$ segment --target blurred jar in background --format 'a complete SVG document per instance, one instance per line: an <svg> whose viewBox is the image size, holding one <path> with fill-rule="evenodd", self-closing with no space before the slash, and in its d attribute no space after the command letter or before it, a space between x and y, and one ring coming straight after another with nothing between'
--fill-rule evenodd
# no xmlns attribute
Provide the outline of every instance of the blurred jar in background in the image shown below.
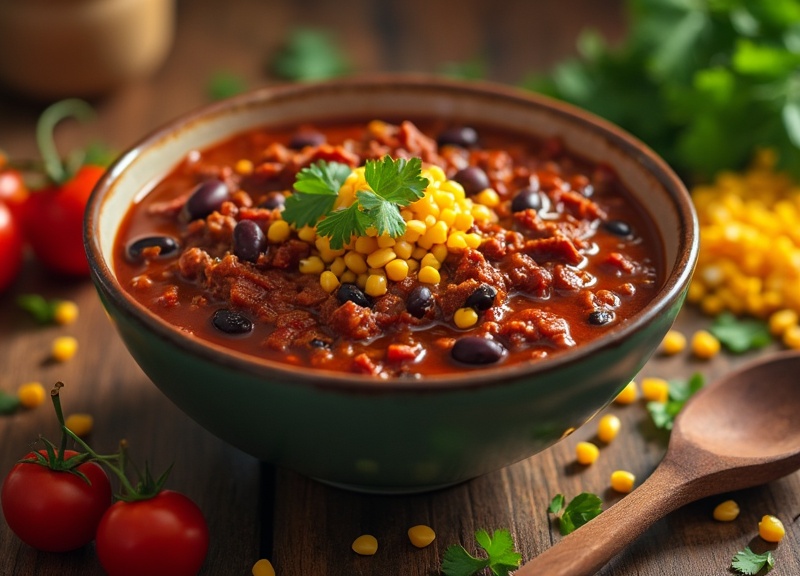
<svg viewBox="0 0 800 576"><path fill-rule="evenodd" d="M43 100L51 100L67 97L89 97L101 95L132 80L150 75L163 63L172 46L175 20L175 0L0 0L0 83L25 96Z"/></svg>

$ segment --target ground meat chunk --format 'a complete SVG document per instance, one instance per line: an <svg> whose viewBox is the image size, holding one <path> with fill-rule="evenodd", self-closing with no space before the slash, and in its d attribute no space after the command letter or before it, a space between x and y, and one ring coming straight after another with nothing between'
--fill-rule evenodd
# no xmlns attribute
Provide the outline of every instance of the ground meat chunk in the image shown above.
<svg viewBox="0 0 800 576"><path fill-rule="evenodd" d="M561 235L557 235L549 238L543 238L533 239L526 241L523 251L531 256L540 262L547 261L558 261L573 265L581 264L583 256L570 239Z"/></svg>
<svg viewBox="0 0 800 576"><path fill-rule="evenodd" d="M300 240L291 239L286 242L281 244L272 250L268 250L267 254L263 263L266 266L271 266L275 268L287 270L292 269L296 269L301 260L308 257L311 253L311 246L307 243Z"/></svg>
<svg viewBox="0 0 800 576"><path fill-rule="evenodd" d="M178 260L178 269L181 276L190 281L194 281L205 277L205 272L212 263L212 259L207 252L199 248L190 248L182 252Z"/></svg>
<svg viewBox="0 0 800 576"><path fill-rule="evenodd" d="M506 259L503 266L509 281L512 288L538 298L544 298L548 296L551 290L553 282L553 276L547 269L541 266L532 258L526 254L514 253Z"/></svg>
<svg viewBox="0 0 800 576"><path fill-rule="evenodd" d="M571 292L586 288L596 282L596 278L590 273L584 270L566 265L558 264L553 267L553 286L555 290Z"/></svg>
<svg viewBox="0 0 800 576"><path fill-rule="evenodd" d="M404 300L399 296L392 294L386 294L376 300L372 309L375 316L376 323L383 328L388 328L396 325L401 322L406 308Z"/></svg>
<svg viewBox="0 0 800 576"><path fill-rule="evenodd" d="M475 250L466 250L459 261L452 279L453 284L459 284L469 279L473 279L493 286L498 292L498 302L502 302L505 298L505 294L508 290L505 278L501 272L486 261L484 255Z"/></svg>
<svg viewBox="0 0 800 576"><path fill-rule="evenodd" d="M514 347L527 343L548 343L557 348L569 348L577 345L571 336L568 321L554 314L535 308L530 308L516 312L500 325L499 334L507 339Z"/></svg>
<svg viewBox="0 0 800 576"><path fill-rule="evenodd" d="M334 333L344 338L352 340L360 340L378 336L381 332L381 328L377 323L371 309L359 306L351 301L347 301L332 311L328 317L323 319L324 321Z"/></svg>
<svg viewBox="0 0 800 576"><path fill-rule="evenodd" d="M467 299L481 284L478 280L471 278L457 284L449 284L439 298L439 305L443 315L446 318L450 318L458 309L463 307Z"/></svg>

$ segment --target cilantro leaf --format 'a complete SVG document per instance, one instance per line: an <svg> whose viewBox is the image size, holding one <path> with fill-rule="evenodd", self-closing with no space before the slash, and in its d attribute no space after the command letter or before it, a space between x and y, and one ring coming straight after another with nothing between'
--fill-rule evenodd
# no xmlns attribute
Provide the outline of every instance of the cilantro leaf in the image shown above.
<svg viewBox="0 0 800 576"><path fill-rule="evenodd" d="M456 545L450 546L444 553L442 565L442 573L446 576L471 576L487 567L496 576L509 576L510 571L518 568L521 561L521 554L515 551L513 539L509 531L502 529L497 529L491 536L484 530L478 530L475 534L476 541L487 554L487 558L480 558L470 555L462 546Z"/></svg>
<svg viewBox="0 0 800 576"><path fill-rule="evenodd" d="M744 550L737 552L732 561L731 568L741 574L751 576L755 575L759 572L766 566L767 572L771 570L774 566L774 558L771 551L767 551L762 554L755 554L748 546Z"/></svg>
<svg viewBox="0 0 800 576"><path fill-rule="evenodd" d="M366 235L366 230L370 223L369 216L364 212L359 209L358 203L354 203L349 207L329 213L325 218L317 224L317 233L321 236L328 236L330 239L329 244L332 249L339 249L349 242L353 235L362 236Z"/></svg>
<svg viewBox="0 0 800 576"><path fill-rule="evenodd" d="M421 158L394 160L387 156L380 160L367 160L364 170L365 180L371 189L356 191L356 201L346 208L333 211L339 190L352 171L350 167L341 163L320 161L305 168L298 173L294 188L295 192L286 200L282 214L284 220L299 227L316 224L318 235L330 237L330 247L337 250L348 243L353 235L364 236L368 228L374 227L379 234L388 234L393 237L401 236L407 229L399 209L422 197L429 181L421 175Z"/></svg>
<svg viewBox="0 0 800 576"><path fill-rule="evenodd" d="M734 353L743 353L750 350L762 348L773 341L767 324L761 320L753 318L738 318L730 312L726 312L717 316L709 330L728 350Z"/></svg>
<svg viewBox="0 0 800 576"><path fill-rule="evenodd" d="M216 101L228 98L246 91L247 87L247 82L243 77L229 71L218 71L213 74L207 82L206 91L210 99Z"/></svg>
<svg viewBox="0 0 800 576"><path fill-rule="evenodd" d="M286 199L282 216L284 220L298 227L313 225L323 216L332 210L338 196L338 191L352 170L349 166L335 162L327 163L321 160L301 170L298 174L294 186L295 192Z"/></svg>
<svg viewBox="0 0 800 576"><path fill-rule="evenodd" d="M38 324L49 324L55 322L55 312L60 300L56 299L49 300L38 294L22 294L17 297L16 302L18 306L30 314Z"/></svg>
<svg viewBox="0 0 800 576"><path fill-rule="evenodd" d="M704 386L704 377L699 373L694 373L690 379L685 381L679 380L673 380L669 381L669 395L667 403L657 402L648 402L646 406L649 413L656 427L660 429L671 430L673 426L675 418L691 396Z"/></svg>
<svg viewBox="0 0 800 576"><path fill-rule="evenodd" d="M14 413L19 407L21 403L17 395L15 394L11 394L1 391L0 392L0 414L6 415Z"/></svg>
<svg viewBox="0 0 800 576"><path fill-rule="evenodd" d="M351 68L351 64L341 50L332 36L326 31L310 28L296 28L290 35L287 41L276 53L272 63L272 70L279 77L289 80L302 81L321 80L343 75Z"/></svg>
<svg viewBox="0 0 800 576"><path fill-rule="evenodd" d="M562 535L567 535L588 522L597 516L602 512L602 500L595 494L584 492L572 499L563 510L563 512L559 518L559 530ZM555 514L562 509L565 500L562 494L558 494L551 502L548 511Z"/></svg>

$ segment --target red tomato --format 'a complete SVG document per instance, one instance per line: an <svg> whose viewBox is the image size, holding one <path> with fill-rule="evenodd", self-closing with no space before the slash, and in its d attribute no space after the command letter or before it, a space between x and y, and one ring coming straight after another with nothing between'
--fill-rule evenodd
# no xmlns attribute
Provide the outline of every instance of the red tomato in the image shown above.
<svg viewBox="0 0 800 576"><path fill-rule="evenodd" d="M23 462L16 464L7 475L0 494L0 499L7 524L22 541L39 550L51 552L63 552L81 548L93 540L102 516L112 503L112 491L108 477L100 465L92 462L79 465L77 469L89 479L90 483L74 473L52 470L43 465ZM77 453L69 450L64 452L67 459ZM39 450L41 454L47 457L46 450ZM33 452L26 457L34 458Z"/></svg>
<svg viewBox="0 0 800 576"><path fill-rule="evenodd" d="M11 211L17 222L21 222L22 214L22 208L28 196L28 191L21 173L15 170L0 170L0 202L4 202Z"/></svg>
<svg viewBox="0 0 800 576"><path fill-rule="evenodd" d="M196 576L205 560L209 541L208 527L201 511L189 498L178 492L163 490L151 499L130 502L120 501L111 506L101 520L96 537L96 550L100 563L110 576Z"/></svg>
<svg viewBox="0 0 800 576"><path fill-rule="evenodd" d="M23 239L22 230L19 224L14 218L11 211L4 202L0 201L0 293L11 285L19 273L23 260Z"/></svg>
<svg viewBox="0 0 800 576"><path fill-rule="evenodd" d="M83 166L72 179L59 187L34 192L29 195L24 212L25 222L25 235L38 260L51 271L72 276L86 276L90 271L83 244L83 218L87 202L91 192L104 172L103 168L96 166Z"/></svg>

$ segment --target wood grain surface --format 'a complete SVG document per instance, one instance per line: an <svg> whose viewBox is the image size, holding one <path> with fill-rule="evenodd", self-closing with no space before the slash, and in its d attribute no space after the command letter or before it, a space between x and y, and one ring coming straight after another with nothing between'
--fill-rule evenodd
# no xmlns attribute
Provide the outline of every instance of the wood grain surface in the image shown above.
<svg viewBox="0 0 800 576"><path fill-rule="evenodd" d="M598 493L607 508L623 497L609 490L609 476L614 469L628 469L641 481L653 471L665 452L667 436L654 428L642 403L607 408L622 419L622 432L611 444L601 446L600 460L588 468L574 463L575 443L594 436L595 423L589 423L553 448L502 470L449 489L422 495L394 497L353 494L262 464L210 435L173 406L153 385L130 358L105 315L91 283L49 277L30 259L16 285L0 297L0 389L11 393L23 382L38 380L48 387L58 380L65 382L62 399L66 412L89 412L96 421L90 441L100 451L113 451L121 438L127 439L136 460L149 459L156 470L175 463L169 486L192 497L204 511L211 531L211 546L202 574L211 576L248 575L257 558L270 557L279 576L437 576L445 548L458 542L475 553L474 531L509 528L525 561L562 538L546 506L557 492L571 498L584 491ZM512 84L574 52L576 34L588 25L619 39L624 31L622 2L585 0L395 1L187 0L179 2L176 43L166 64L153 76L92 102L99 114L96 121L86 127L68 123L58 130L58 143L66 150L97 138L120 151L166 121L208 102L208 80L221 70L238 75L253 89L276 81L266 64L293 28L303 26L331 30L358 72L387 71L440 72L446 63L482 59L489 79ZM775 549L775 575L800 575L800 477L797 473L767 485L690 504L654 524L645 534L598 573L607 576L670 576L730 574L731 557L745 546L764 549L757 536L757 523L763 514L775 514L786 524L787 536ZM0 515L0 576L91 576L103 574L92 546L70 554L40 554L17 540ZM0 474L4 475L42 433L54 439L58 428L48 403L37 409L0 417ZM0 147L15 158L36 155L33 127L43 104L0 91ZM683 379L699 371L710 381L751 356L735 357L724 354L703 363L684 353L670 358L655 355L640 374ZM71 326L38 326L13 303L17 295L30 292L77 301L80 319ZM51 340L62 333L76 336L81 346L76 356L62 365L47 360ZM743 511L736 522L722 524L711 519L712 508L725 497L737 499ZM438 534L433 544L421 550L410 545L405 531L414 524L429 524ZM376 535L380 548L374 557L359 557L350 550L351 541L364 532ZM676 325L688 335L710 322L687 307ZM491 427L495 414L475 425Z"/></svg>

